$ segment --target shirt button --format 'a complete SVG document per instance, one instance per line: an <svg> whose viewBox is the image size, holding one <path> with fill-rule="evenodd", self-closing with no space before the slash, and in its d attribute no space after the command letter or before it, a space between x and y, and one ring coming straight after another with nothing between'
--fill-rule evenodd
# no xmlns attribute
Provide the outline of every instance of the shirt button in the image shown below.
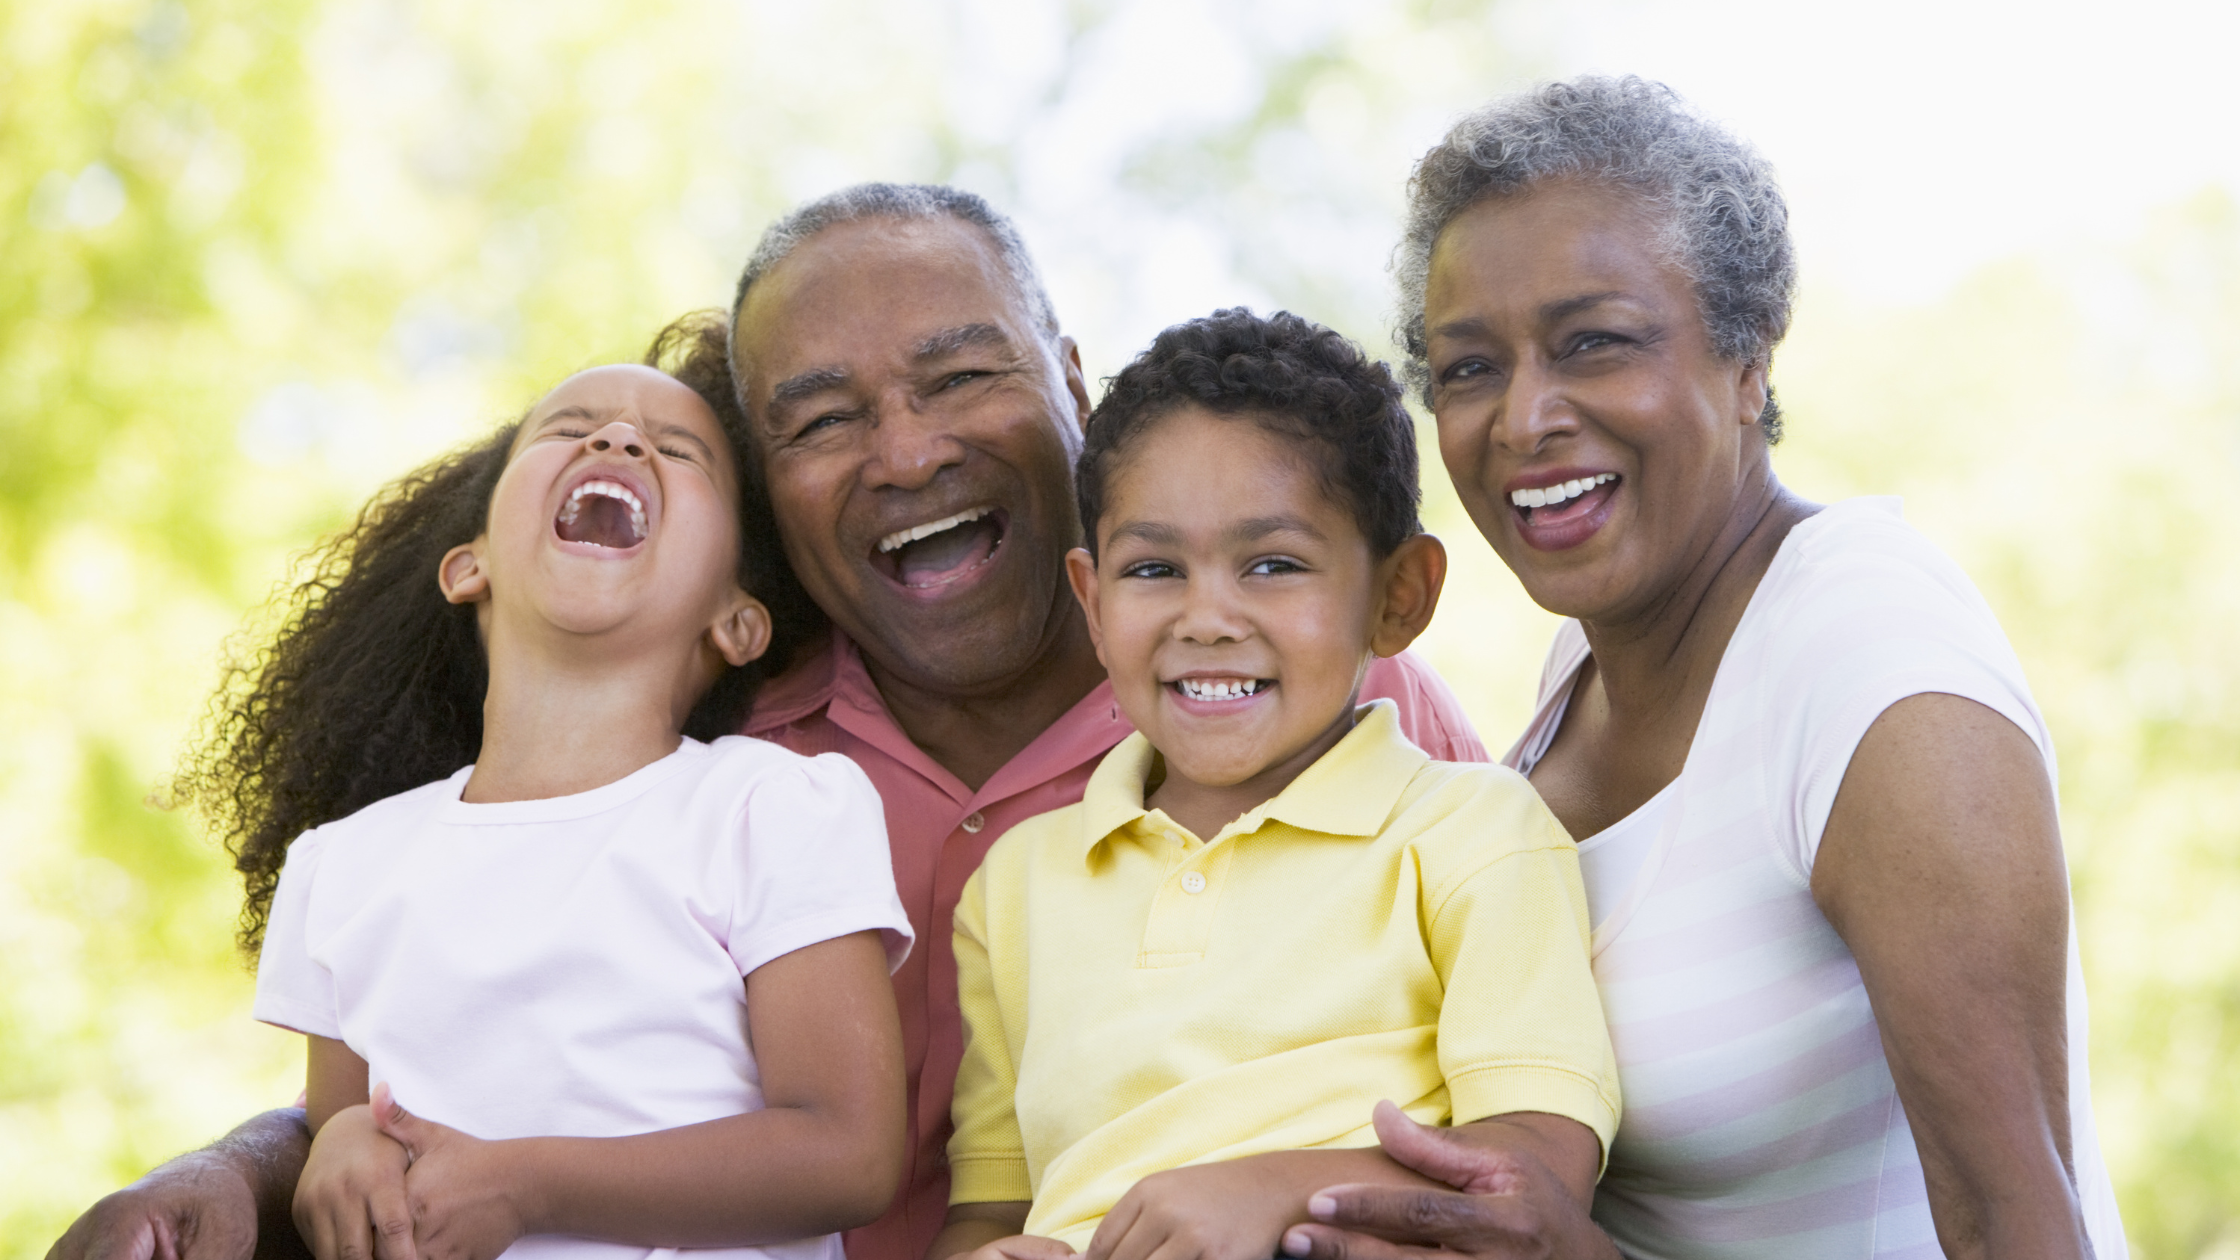
<svg viewBox="0 0 2240 1260"><path fill-rule="evenodd" d="M1202 893L1206 887L1207 883L1205 876L1197 871L1191 871L1184 874L1181 883L1186 893L1193 894Z"/></svg>
<svg viewBox="0 0 2240 1260"><path fill-rule="evenodd" d="M983 830L986 821L982 813L976 811L965 818L961 824L963 831L975 834Z"/></svg>

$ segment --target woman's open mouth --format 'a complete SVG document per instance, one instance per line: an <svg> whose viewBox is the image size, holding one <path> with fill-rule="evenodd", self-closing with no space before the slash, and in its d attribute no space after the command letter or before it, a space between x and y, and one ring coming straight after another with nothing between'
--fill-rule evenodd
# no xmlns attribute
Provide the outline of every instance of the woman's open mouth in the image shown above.
<svg viewBox="0 0 2240 1260"><path fill-rule="evenodd" d="M642 500L632 490L616 481L599 479L585 482L572 491L555 518L554 530L562 540L617 550L627 550L645 540L647 529L647 518Z"/></svg>
<svg viewBox="0 0 2240 1260"><path fill-rule="evenodd" d="M1520 534L1527 543L1539 549L1563 549L1583 541L1599 528L1603 512L1623 481L1617 473L1603 472L1580 477L1545 486L1511 491L1508 498L1518 518Z"/></svg>
<svg viewBox="0 0 2240 1260"><path fill-rule="evenodd" d="M965 578L994 558L1006 534L1007 516L1000 508L981 506L891 533L878 541L871 554L871 564L896 584L913 589L939 588Z"/></svg>

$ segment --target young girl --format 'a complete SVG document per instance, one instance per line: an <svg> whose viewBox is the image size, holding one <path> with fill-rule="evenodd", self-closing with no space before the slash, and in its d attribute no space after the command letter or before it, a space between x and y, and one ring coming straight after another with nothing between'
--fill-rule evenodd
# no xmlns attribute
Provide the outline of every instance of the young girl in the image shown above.
<svg viewBox="0 0 2240 1260"><path fill-rule="evenodd" d="M187 790L216 811L249 887L243 940L261 949L256 1016L309 1036L308 1121L316 1137L294 1201L297 1226L320 1257L642 1257L650 1247L740 1248L725 1255L839 1260L838 1231L877 1217L901 1176L904 1078L888 974L910 944L893 883L879 802L864 774L837 754L807 758L734 735L775 634L794 642L815 626L782 568L757 486L742 483L749 434L731 393L720 320L672 325L641 365L601 367L571 377L491 440L406 478L373 503L297 591L274 647L235 672L211 746L185 777Z"/></svg>

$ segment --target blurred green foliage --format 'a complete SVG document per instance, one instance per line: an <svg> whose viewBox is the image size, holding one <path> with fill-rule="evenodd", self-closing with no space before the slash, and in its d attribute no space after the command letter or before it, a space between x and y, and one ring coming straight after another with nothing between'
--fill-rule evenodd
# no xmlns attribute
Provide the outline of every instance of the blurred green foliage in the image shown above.
<svg viewBox="0 0 2240 1260"><path fill-rule="evenodd" d="M1443 118L1517 78L1481 3L1401 0L1211 48L1144 35L1142 4L1052 3L974 19L971 7L493 0L200 0L0 0L0 972L0 1260L34 1256L93 1197L298 1089L301 1050L246 1018L250 976L230 944L238 891L225 859L184 816L149 805L215 678L219 648L306 546L386 479L513 410L567 370L632 354L667 317L723 301L754 234L791 201L863 176L961 180L1018 209L1094 376L1113 369L1156 326L1224 300L1290 306L1383 345L1383 271L1407 161ZM2240 462L2240 207L2211 194L2173 210L2128 251L2081 248L1995 266L1922 310L1861 309L1812 287L1775 373L1793 420L1778 467L1808 497L1890 492L1974 574L2013 636L2060 742L2064 812L2094 1005L2098 1113L2138 1254L2240 1256L2240 701L2240 519L2228 507ZM1523 719L1551 619L1525 602L1432 472L1427 515L1456 555L1446 603L1426 645L1497 747ZM1131 75L1180 57L1179 75L1235 84L1227 108L1159 113Z"/></svg>

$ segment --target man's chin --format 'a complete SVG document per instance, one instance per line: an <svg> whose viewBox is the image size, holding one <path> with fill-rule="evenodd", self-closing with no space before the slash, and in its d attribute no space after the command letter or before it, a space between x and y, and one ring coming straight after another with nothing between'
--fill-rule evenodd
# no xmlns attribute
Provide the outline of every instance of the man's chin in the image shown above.
<svg viewBox="0 0 2240 1260"><path fill-rule="evenodd" d="M842 626L863 653L885 671L918 688L934 692L974 693L1027 674L1047 650L1055 611L1053 593L1011 589L1012 583L992 582L931 589L907 589L882 581L883 590Z"/></svg>

